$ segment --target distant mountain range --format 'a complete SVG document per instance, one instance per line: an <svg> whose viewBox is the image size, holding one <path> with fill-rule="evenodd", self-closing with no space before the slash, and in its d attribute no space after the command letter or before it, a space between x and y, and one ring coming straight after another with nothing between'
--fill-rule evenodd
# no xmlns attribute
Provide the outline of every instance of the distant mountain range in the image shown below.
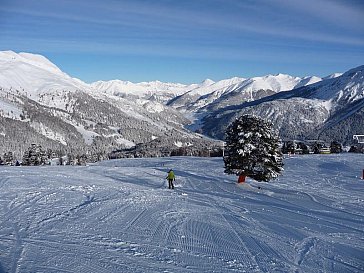
<svg viewBox="0 0 364 273"><path fill-rule="evenodd" d="M0 53L0 143L0 155L12 150L18 158L33 143L41 144L44 148L76 154L105 154L116 149L129 148L139 144L152 142L151 146L156 148L150 155L162 155L159 150L163 150L163 155L174 149L192 145L204 149L219 143L183 128L190 122L180 112L157 101L125 96L117 96L96 90L90 85L69 76L61 71L47 59L38 55L6 51Z"/></svg>
<svg viewBox="0 0 364 273"><path fill-rule="evenodd" d="M235 78L224 80L194 89L183 94L170 101L169 104L174 107L186 111L199 111L205 107L214 105L214 108L221 108L225 106L239 104L243 101L251 101L282 91L290 90L298 86L302 86L323 80L321 78L315 77L300 78L282 74L277 75L270 75L262 77L256 77L247 79L241 78Z"/></svg>
<svg viewBox="0 0 364 273"><path fill-rule="evenodd" d="M237 117L243 114L254 114L265 118L271 121L279 132L282 139L319 139L327 141L335 140L344 143L350 143L352 139L353 134L364 134L364 65L351 70L337 77L329 77L310 85L299 87L289 91L281 92L253 100L242 100L218 107L213 104L207 105L203 110L207 113L202 122L202 130L207 134L218 138L222 138L227 125Z"/></svg>
<svg viewBox="0 0 364 273"><path fill-rule="evenodd" d="M343 74L336 73L324 78L314 76L302 78L281 74L246 79L237 77L216 82L208 79L198 84L187 85L176 83L151 82L135 83L120 80L100 81L90 84L69 76L43 56L33 54L2 51L0 57L0 141L5 144L0 148L0 155L5 152L12 151L19 155L33 142L41 144L45 147L68 152L105 154L112 150L145 145L146 149L155 149L150 155L167 155L160 152L185 147L194 147L204 149L220 144L212 139L192 132L196 130L208 136L223 140L225 127L241 114L250 113L264 117L273 122L282 138L337 140L349 144L353 134L364 134L364 79L363 66L355 68Z"/></svg>

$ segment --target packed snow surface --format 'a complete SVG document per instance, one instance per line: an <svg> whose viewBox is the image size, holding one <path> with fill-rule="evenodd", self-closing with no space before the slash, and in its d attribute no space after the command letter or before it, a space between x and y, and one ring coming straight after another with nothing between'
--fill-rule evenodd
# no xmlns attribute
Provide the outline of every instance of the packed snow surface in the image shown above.
<svg viewBox="0 0 364 273"><path fill-rule="evenodd" d="M182 157L168 158L111 160L88 166L0 167L0 272L150 272L364 272L364 180L360 179L364 163L364 156L352 154L335 155L311 155L286 158L284 174L272 183L259 183L248 180L243 186L236 186L237 177L224 174L222 159ZM167 190L165 176L171 167L176 173L176 190Z"/></svg>

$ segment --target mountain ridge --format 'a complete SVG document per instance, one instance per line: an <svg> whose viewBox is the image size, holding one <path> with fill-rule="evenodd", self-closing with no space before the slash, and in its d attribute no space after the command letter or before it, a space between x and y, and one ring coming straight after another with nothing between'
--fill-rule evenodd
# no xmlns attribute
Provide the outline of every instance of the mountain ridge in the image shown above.
<svg viewBox="0 0 364 273"><path fill-rule="evenodd" d="M25 54L20 55L13 52L0 53L0 141L5 144L0 147L0 155L11 150L19 157L21 153L37 139L44 147L80 154L89 153L105 155L115 149L129 148L141 143L146 143L157 139L161 140L152 155L162 154L157 149L162 149L163 145L168 143L170 151L163 153L168 155L173 149L177 149L181 146L193 143L197 146L215 145L216 142L182 128L188 121L184 116L174 109L154 100L124 98L96 91L80 80L73 78L50 65L45 58ZM18 135L14 131L27 132L27 140ZM162 141L168 138L173 141ZM177 145L173 143L182 143Z"/></svg>
<svg viewBox="0 0 364 273"><path fill-rule="evenodd" d="M364 66L360 66L350 70L335 78L329 78L313 84L288 91L281 92L252 101L247 101L235 105L231 105L218 109L212 109L204 118L202 129L206 134L219 138L223 138L224 132L226 125L239 115L244 114L254 114L271 120L279 132L281 137L303 139L306 137L317 138L321 135L325 135L324 131L331 130L329 126L337 125L354 115L362 116L363 108L360 103L364 98ZM359 134L364 131L364 124L359 123L352 128L348 128L343 136L337 135L333 132L329 134L341 142L350 143L353 134ZM355 111L351 108L356 104ZM327 136L326 140L330 140ZM344 130L339 128L340 131Z"/></svg>
<svg viewBox="0 0 364 273"><path fill-rule="evenodd" d="M120 80L100 81L90 84L68 75L43 56L29 53L16 53L12 51L2 51L0 55L0 117L3 121L0 125L0 140L8 141L0 154L10 147L17 147L19 140L10 141L6 137L16 135L10 125L12 120L19 131L30 131L38 135L45 145L71 151L71 145L78 146L78 152L92 151L103 154L114 149L141 147L165 151L183 147L206 147L220 144L216 141L194 133L185 128L190 128L213 138L224 139L224 129L236 116L247 113L256 114L269 119L275 124L282 137L291 138L319 137L324 136L328 139L335 136L334 128L342 133L341 141L348 143L354 126L361 134L364 130L360 122L363 110L361 102L363 98L364 66L354 68L342 74L335 73L323 78L312 76L300 78L285 74L267 75L248 79L236 77L215 82L209 79L197 84L165 83L158 81L135 83ZM73 137L67 136L68 131ZM32 141L37 137L31 136Z"/></svg>

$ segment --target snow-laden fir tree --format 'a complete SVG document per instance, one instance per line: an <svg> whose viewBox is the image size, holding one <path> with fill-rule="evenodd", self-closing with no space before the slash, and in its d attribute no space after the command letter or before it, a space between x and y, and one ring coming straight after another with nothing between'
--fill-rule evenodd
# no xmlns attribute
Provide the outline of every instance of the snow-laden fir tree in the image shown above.
<svg viewBox="0 0 364 273"><path fill-rule="evenodd" d="M46 152L42 149L41 145L33 144L32 144L24 154L22 164L28 166L33 166L42 165L46 164L47 159Z"/></svg>
<svg viewBox="0 0 364 273"><path fill-rule="evenodd" d="M4 157L3 155L4 159L3 160L5 165L13 165L14 161L14 157L12 152L7 152L9 153L4 153Z"/></svg>
<svg viewBox="0 0 364 273"><path fill-rule="evenodd" d="M283 170L282 154L278 144L279 140L276 132L273 128L271 123L264 120L256 116L248 115L243 115L234 121L226 130L226 151L224 159L225 167L225 173L246 176L258 181L268 181L277 177Z"/></svg>

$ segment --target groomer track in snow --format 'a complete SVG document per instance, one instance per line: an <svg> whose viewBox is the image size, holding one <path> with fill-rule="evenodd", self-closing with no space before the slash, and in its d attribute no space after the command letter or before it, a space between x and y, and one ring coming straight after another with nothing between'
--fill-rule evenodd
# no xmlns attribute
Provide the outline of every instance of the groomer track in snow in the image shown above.
<svg viewBox="0 0 364 273"><path fill-rule="evenodd" d="M236 183L236 177L224 174L222 159L179 157L173 158L113 160L83 167L0 167L0 272L108 272L326 272L363 272L364 234L364 180L359 179L364 165L364 155L342 154L338 155L314 155L286 158L284 175L270 184L248 181L252 187L239 187ZM176 175L176 190L168 190L165 178L167 173L172 167Z"/></svg>

